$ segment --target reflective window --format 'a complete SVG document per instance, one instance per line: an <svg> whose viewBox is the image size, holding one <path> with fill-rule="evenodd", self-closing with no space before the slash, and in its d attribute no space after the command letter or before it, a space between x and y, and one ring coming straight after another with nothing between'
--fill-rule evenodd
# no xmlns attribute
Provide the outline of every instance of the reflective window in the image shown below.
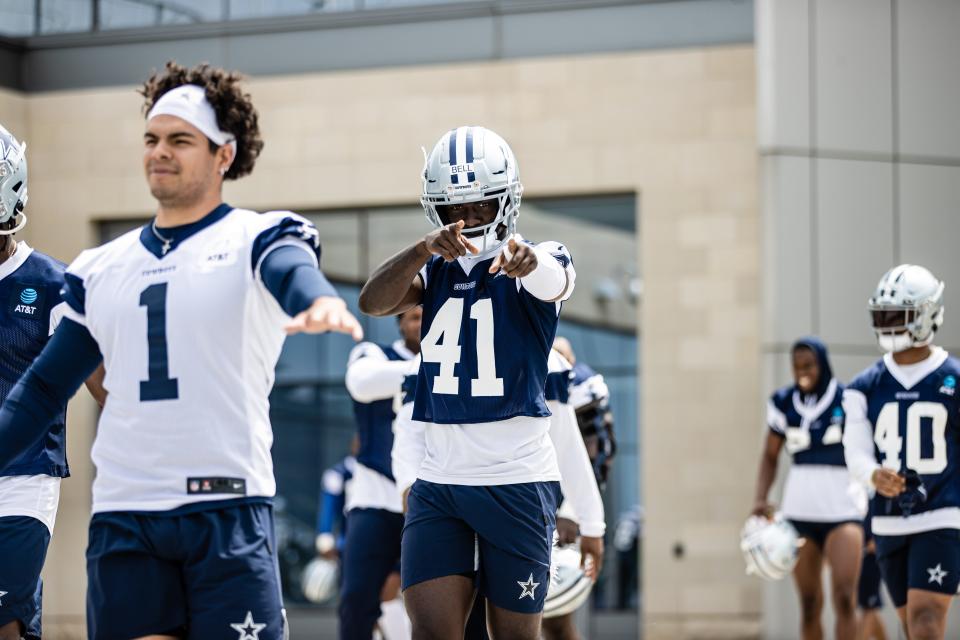
<svg viewBox="0 0 960 640"><path fill-rule="evenodd" d="M223 0L193 0L189 2L156 0L99 0L99 29L132 28L171 24L189 24L221 20L224 4Z"/></svg>
<svg viewBox="0 0 960 640"><path fill-rule="evenodd" d="M35 0L5 0L0 6L0 33L11 36L24 36L33 34L36 29L36 9Z"/></svg>
<svg viewBox="0 0 960 640"><path fill-rule="evenodd" d="M39 25L39 32L45 34L90 31L93 27L93 15L92 4L88 2L79 2L75 0L40 0L39 9L40 20Z"/></svg>
<svg viewBox="0 0 960 640"><path fill-rule="evenodd" d="M0 35L19 36L132 28L148 28L153 26L258 19L287 16L299 16L319 13L346 12L424 5L455 4L470 0L3 0L0 4Z"/></svg>

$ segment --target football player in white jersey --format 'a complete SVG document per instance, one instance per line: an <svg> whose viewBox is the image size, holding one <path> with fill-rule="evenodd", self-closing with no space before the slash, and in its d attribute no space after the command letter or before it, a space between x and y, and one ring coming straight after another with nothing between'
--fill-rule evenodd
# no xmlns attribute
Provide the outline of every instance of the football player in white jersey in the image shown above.
<svg viewBox="0 0 960 640"><path fill-rule="evenodd" d="M42 585L40 574L54 527L59 500L61 479L70 476L65 452L65 403L46 425L46 432L34 446L6 465L0 465L0 640L39 639L41 635L41 615ZM24 211L28 198L26 147L0 124L0 302L0 347L4 351L0 367L0 401L4 399L46 344L62 318L65 305L60 299L66 265L14 239L14 234L24 228L27 219ZM87 386L102 405L102 388L91 378Z"/></svg>
<svg viewBox="0 0 960 640"><path fill-rule="evenodd" d="M488 622L492 636L534 640L539 637L541 615L547 586L560 478L557 457L550 440L550 416L544 397L548 355L556 332L560 303L572 295L575 273L565 246L551 241L533 245L514 235L522 190L515 156L503 138L483 127L464 126L444 134L427 157L422 175L422 203L434 230L378 267L360 293L361 310L376 316L395 315L419 304L423 306L420 370L415 390L412 419L425 423L425 456L408 497L401 560L404 597L415 637L448 638L461 637L476 590L486 597Z"/></svg>
<svg viewBox="0 0 960 640"><path fill-rule="evenodd" d="M236 639L238 635L268 640L284 638L285 624L278 577L271 500L275 492L267 400L285 333L339 331L361 338L361 328L319 269L318 231L306 220L290 212L255 213L222 203L222 183L249 174L262 147L256 112L237 75L204 65L189 69L170 63L143 85L146 116L143 161L148 186L158 205L156 217L148 224L98 248L83 252L67 270L64 297L68 305L61 327L0 408L0 468L42 435L35 425L46 424L103 358L108 396L91 454L97 468L87 554L89 638L145 638Z"/></svg>

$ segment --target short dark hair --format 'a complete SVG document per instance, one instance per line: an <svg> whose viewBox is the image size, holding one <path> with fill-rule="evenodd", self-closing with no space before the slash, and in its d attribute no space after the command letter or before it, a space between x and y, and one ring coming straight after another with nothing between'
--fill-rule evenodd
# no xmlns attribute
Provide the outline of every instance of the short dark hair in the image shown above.
<svg viewBox="0 0 960 640"><path fill-rule="evenodd" d="M189 69L171 60L167 62L163 71L153 73L138 91L145 99L143 110L145 116L165 93L180 86L188 84L200 86L205 89L206 97L215 111L219 128L235 136L237 145L235 159L223 178L227 180L233 180L251 173L264 144L260 134L257 112L252 103L250 95L242 90L240 83L243 77L240 73L225 70L203 63ZM215 151L219 146L209 141L211 151Z"/></svg>

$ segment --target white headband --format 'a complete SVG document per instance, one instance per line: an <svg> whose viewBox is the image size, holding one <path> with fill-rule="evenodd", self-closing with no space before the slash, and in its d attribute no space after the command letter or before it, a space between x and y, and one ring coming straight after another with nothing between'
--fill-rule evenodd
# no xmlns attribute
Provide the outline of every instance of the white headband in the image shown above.
<svg viewBox="0 0 960 640"><path fill-rule="evenodd" d="M155 104L146 117L148 121L159 115L170 115L180 118L200 130L210 140L219 146L230 144L236 157L236 140L233 134L223 131L219 128L215 111L207 99L203 87L188 84L180 86L165 93Z"/></svg>

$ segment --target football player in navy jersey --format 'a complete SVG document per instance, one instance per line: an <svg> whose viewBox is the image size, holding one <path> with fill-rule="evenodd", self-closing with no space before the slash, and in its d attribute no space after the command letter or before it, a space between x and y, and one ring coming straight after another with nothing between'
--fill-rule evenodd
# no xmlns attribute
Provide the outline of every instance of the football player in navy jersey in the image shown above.
<svg viewBox="0 0 960 640"><path fill-rule="evenodd" d="M65 445L65 421L66 405L63 401L52 419L33 425L40 428L41 439L16 459L0 466L0 640L41 638L41 571L54 526L59 499L61 479L69 476ZM46 344L63 316L64 304L60 301L66 265L12 238L27 223L24 211L28 196L26 147L0 124L0 305L0 347L4 351L0 366L0 402L4 399ZM88 388L101 405L104 395L102 387L92 378L87 381ZM8 445L0 438L0 448Z"/></svg>
<svg viewBox="0 0 960 640"><path fill-rule="evenodd" d="M102 246L82 252L65 272L65 317L49 343L6 398L0 412L0 469L44 436L38 425L50 423L87 376L104 361L108 396L91 453L96 469L87 555L87 627L90 640L153 638L227 639L242 636L279 640L287 633L278 572L272 505L276 486L270 451L272 441L268 397L285 334L336 331L362 338L361 327L319 269L319 233L309 221L288 211L262 213L231 207L222 201L222 183L250 174L262 147L256 111L237 74L203 65L188 69L171 62L142 86L146 116L142 160L147 184L158 205L154 220Z"/></svg>
<svg viewBox="0 0 960 640"><path fill-rule="evenodd" d="M923 266L904 264L885 272L868 304L875 336L885 356L850 382L845 391L843 404L848 418L844 442L847 463L854 478L877 492L871 503L871 522L882 577L910 640L944 639L948 609L960 583L960 419L956 384L960 376L960 362L932 343L944 317L944 284Z"/></svg>
<svg viewBox="0 0 960 640"><path fill-rule="evenodd" d="M491 636L533 640L539 637L541 615L547 584L560 478L556 454L549 438L550 421L544 395L548 356L557 328L560 303L572 294L575 275L566 247L554 242L531 244L515 234L522 190L515 156L503 138L483 127L463 126L444 134L427 157L422 175L422 203L434 230L378 267L360 293L361 310L379 316L396 314L422 304L421 364L414 397L413 419L424 422L425 456L410 492L402 545L402 576L405 601L416 638L461 638L476 590L485 595Z"/></svg>
<svg viewBox="0 0 960 640"><path fill-rule="evenodd" d="M823 638L820 616L823 603L822 584L822 567L825 559L831 568L831 598L835 614L837 638L853 638L857 632L856 593L863 539L861 522L865 513L866 497L859 485L851 481L844 460L843 443L844 415L842 407L842 385L834 378L825 345L818 338L809 337L796 341L791 349L794 383L776 391L767 404L767 432L761 460L752 515L771 517L773 509L766 499L775 477L780 451L785 447L793 462L784 487L782 513L807 541L800 549L794 576L801 603L801 635L806 640Z"/></svg>
<svg viewBox="0 0 960 640"><path fill-rule="evenodd" d="M403 504L393 475L391 456L394 441L393 428L403 384L412 360L420 350L421 309L415 306L397 317L401 338L390 344L360 343L350 354L345 379L346 386L353 400L358 439L357 459L346 504L347 520L343 557L343 580L339 609L339 635L341 639L370 640L382 609L385 619L380 626L402 627L385 634L391 640L403 636L405 622L402 603L394 597L387 598L381 607L381 591L386 581L398 568L403 520Z"/></svg>

